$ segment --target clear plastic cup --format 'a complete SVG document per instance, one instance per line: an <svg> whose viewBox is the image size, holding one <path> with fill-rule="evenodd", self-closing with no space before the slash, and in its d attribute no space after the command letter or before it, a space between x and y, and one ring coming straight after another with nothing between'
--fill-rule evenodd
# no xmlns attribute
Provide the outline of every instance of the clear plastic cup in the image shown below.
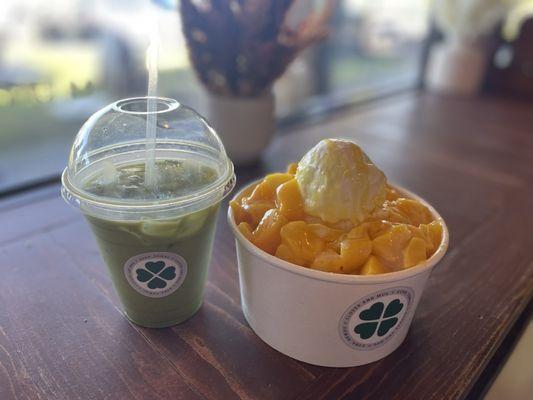
<svg viewBox="0 0 533 400"><path fill-rule="evenodd" d="M147 98L133 98L115 102L92 115L82 127L74 140L67 166L62 175L62 195L67 202L80 209L85 216L94 234L127 317L136 324L147 327L163 327L176 324L192 316L201 307L220 201L233 189L235 182L233 167L218 136L200 115L172 99L157 98L156 116L157 120L155 154L157 177L156 183L147 189L145 184L146 138Z"/></svg>

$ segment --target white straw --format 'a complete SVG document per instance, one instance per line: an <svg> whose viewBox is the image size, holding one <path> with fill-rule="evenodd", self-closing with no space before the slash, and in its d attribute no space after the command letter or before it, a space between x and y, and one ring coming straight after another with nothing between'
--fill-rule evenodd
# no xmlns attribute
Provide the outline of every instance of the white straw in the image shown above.
<svg viewBox="0 0 533 400"><path fill-rule="evenodd" d="M152 21L152 27L150 37L150 42L146 54L146 65L148 72L148 91L146 129L146 151L145 174L145 184L148 188L155 189L157 181L157 175L155 159L157 116L157 87L158 75L159 39L159 32L157 20L155 12Z"/></svg>

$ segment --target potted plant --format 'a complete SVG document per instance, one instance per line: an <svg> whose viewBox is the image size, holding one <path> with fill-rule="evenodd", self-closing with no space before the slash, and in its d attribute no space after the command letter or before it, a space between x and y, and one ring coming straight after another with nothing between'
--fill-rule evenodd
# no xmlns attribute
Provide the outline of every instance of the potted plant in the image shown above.
<svg viewBox="0 0 533 400"><path fill-rule="evenodd" d="M296 0L182 0L180 5L184 34L188 45L190 60L199 79L208 92L208 118L221 137L230 156L236 164L244 164L256 161L270 141L275 131L273 85L299 53L303 49L325 37L327 33L327 21L334 7L334 0L328 0L320 10L308 14L293 28L288 22L288 14Z"/></svg>
<svg viewBox="0 0 533 400"><path fill-rule="evenodd" d="M433 15L437 28L441 31L444 37L442 41L433 46L430 53L425 80L427 88L432 91L463 95L472 95L478 93L484 77L489 57L488 52L487 39L499 22L504 19L512 7L519 3L519 0L434 0Z"/></svg>

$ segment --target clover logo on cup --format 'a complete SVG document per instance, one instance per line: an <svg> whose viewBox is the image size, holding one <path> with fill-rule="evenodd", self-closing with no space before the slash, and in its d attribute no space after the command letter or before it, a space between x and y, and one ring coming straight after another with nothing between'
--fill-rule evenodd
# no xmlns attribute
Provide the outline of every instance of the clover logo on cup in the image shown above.
<svg viewBox="0 0 533 400"><path fill-rule="evenodd" d="M187 264L185 259L178 254L165 252L142 253L127 260L124 266L124 273L127 280L131 287L139 293L148 297L158 298L167 296L179 288L184 282L187 272Z"/></svg>
<svg viewBox="0 0 533 400"><path fill-rule="evenodd" d="M155 262L151 261L145 263L144 268L139 268L135 270L136 274L136 279L140 282L147 282L147 287L151 289L165 288L167 285L167 281L172 281L176 276L175 272L176 268L173 266L166 266L165 261L157 261Z"/></svg>
<svg viewBox="0 0 533 400"><path fill-rule="evenodd" d="M340 335L344 343L353 348L360 350L369 350L374 349L383 345L397 332L403 321L411 305L414 294L411 288L405 287L396 287L373 293L364 297L351 305L343 314L339 323L339 329Z"/></svg>

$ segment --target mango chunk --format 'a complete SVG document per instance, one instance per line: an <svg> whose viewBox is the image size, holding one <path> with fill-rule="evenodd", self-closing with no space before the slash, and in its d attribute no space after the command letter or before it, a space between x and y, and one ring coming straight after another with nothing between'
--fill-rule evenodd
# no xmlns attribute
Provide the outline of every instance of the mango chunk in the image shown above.
<svg viewBox="0 0 533 400"><path fill-rule="evenodd" d="M421 238L417 237L413 237L407 246L403 251L403 268L409 268L419 264L423 262L427 259L426 252L426 242Z"/></svg>
<svg viewBox="0 0 533 400"><path fill-rule="evenodd" d="M266 182L275 190L282 184L294 178L294 176L288 173L274 173L267 175L264 179L265 183Z"/></svg>
<svg viewBox="0 0 533 400"><path fill-rule="evenodd" d="M431 213L427 207L415 200L404 198L398 198L391 201L385 201L380 209L376 210L372 215L372 218L382 220L386 220L395 223L407 224L417 226L431 222L432 218Z"/></svg>
<svg viewBox="0 0 533 400"><path fill-rule="evenodd" d="M288 246L284 244L280 244L277 249L275 253L275 256L281 259L294 264L302 266L304 265L304 261L303 258L294 253L292 249Z"/></svg>
<svg viewBox="0 0 533 400"><path fill-rule="evenodd" d="M442 224L438 221L433 221L427 226L429 227L429 231L435 250L439 247L442 240L443 229Z"/></svg>
<svg viewBox="0 0 533 400"><path fill-rule="evenodd" d="M256 228L253 232L252 242L257 246L270 254L274 254L281 241L280 230L288 221L277 209L271 209L266 212Z"/></svg>
<svg viewBox="0 0 533 400"><path fill-rule="evenodd" d="M245 188L244 188L241 193L239 197L234 199L234 201L241 202L242 202L243 199L249 197L255 188L255 186L249 186Z"/></svg>
<svg viewBox="0 0 533 400"><path fill-rule="evenodd" d="M388 232L393 228L393 224L387 221L377 220L379 221L372 221L366 222L361 225L371 239L374 239Z"/></svg>
<svg viewBox="0 0 533 400"><path fill-rule="evenodd" d="M398 268L403 268L402 251L407 245L413 234L405 225L396 225L388 232L374 239L372 243L372 253L385 261L389 265Z"/></svg>
<svg viewBox="0 0 533 400"><path fill-rule="evenodd" d="M256 186L252 192L247 198L243 199L244 202L250 204L256 201L274 201L276 192L275 188L265 179Z"/></svg>
<svg viewBox="0 0 533 400"><path fill-rule="evenodd" d="M361 269L360 272L361 275L371 275L380 274L384 273L391 272L388 268L384 266L382 262L375 256L371 255L367 260Z"/></svg>
<svg viewBox="0 0 533 400"><path fill-rule="evenodd" d="M343 272L348 273L353 273L363 265L370 255L372 251L372 241L368 238L363 238L359 239L346 239L341 242L340 249L340 255L343 266Z"/></svg>
<svg viewBox="0 0 533 400"><path fill-rule="evenodd" d="M311 264L311 268L327 272L346 273L343 267L343 263L340 255L334 251L330 249L326 249L318 254Z"/></svg>
<svg viewBox="0 0 533 400"><path fill-rule="evenodd" d="M263 217L266 212L271 209L275 208L274 202L262 200L263 201L256 201L248 204L243 204L243 208L248 216L247 220L252 227L256 227L259 223Z"/></svg>
<svg viewBox="0 0 533 400"><path fill-rule="evenodd" d="M303 260L302 266L309 266L319 252L323 250L325 246L324 242L320 238L316 236L304 221L294 221L288 223L282 227L280 234L281 234L281 243L289 248L294 257Z"/></svg>
<svg viewBox="0 0 533 400"><path fill-rule="evenodd" d="M267 182L264 180L257 185L250 194L250 195L241 199L240 204L244 213L239 210L240 216L244 217L241 219L236 218L236 222L244 221L249 222L254 229L261 220L266 212L267 211L275 207L275 189Z"/></svg>
<svg viewBox="0 0 533 400"><path fill-rule="evenodd" d="M364 224L362 224L350 230L347 235L347 239L362 239L369 238L367 230L367 226Z"/></svg>
<svg viewBox="0 0 533 400"><path fill-rule="evenodd" d="M432 217L431 213L428 208L419 202L415 200L403 198L400 198L392 202L398 211L404 215L407 219L411 225L417 226L423 223L426 224L432 221Z"/></svg>
<svg viewBox="0 0 533 400"><path fill-rule="evenodd" d="M298 167L298 163L290 163L287 168L287 173L293 175L297 174L296 173L297 167Z"/></svg>
<svg viewBox="0 0 533 400"><path fill-rule="evenodd" d="M276 195L276 204L281 213L286 216L290 220L296 220L303 219L305 215L303 208L303 202L298 184L295 178L294 178L282 184L277 188Z"/></svg>
<svg viewBox="0 0 533 400"><path fill-rule="evenodd" d="M241 222L238 226L238 228L245 237L251 242L253 242L253 232L251 227L249 223L245 222Z"/></svg>
<svg viewBox="0 0 533 400"><path fill-rule="evenodd" d="M397 199L401 197L401 195L393 188L387 185L386 192L386 200L392 201Z"/></svg>
<svg viewBox="0 0 533 400"><path fill-rule="evenodd" d="M334 241L340 238L344 231L340 230L331 228L323 224L315 223L311 223L313 224L308 224L308 229L314 234L321 239L328 241Z"/></svg>
<svg viewBox="0 0 533 400"><path fill-rule="evenodd" d="M428 258L434 253L440 244L442 239L442 226L439 221L434 221L429 224L421 224L418 229L418 236L425 240L426 248L426 254Z"/></svg>
<svg viewBox="0 0 533 400"><path fill-rule="evenodd" d="M245 210L240 201L233 200L230 202L230 206L232 210L234 218L234 221L238 224L241 222L246 222L250 223L253 220L250 214Z"/></svg>

